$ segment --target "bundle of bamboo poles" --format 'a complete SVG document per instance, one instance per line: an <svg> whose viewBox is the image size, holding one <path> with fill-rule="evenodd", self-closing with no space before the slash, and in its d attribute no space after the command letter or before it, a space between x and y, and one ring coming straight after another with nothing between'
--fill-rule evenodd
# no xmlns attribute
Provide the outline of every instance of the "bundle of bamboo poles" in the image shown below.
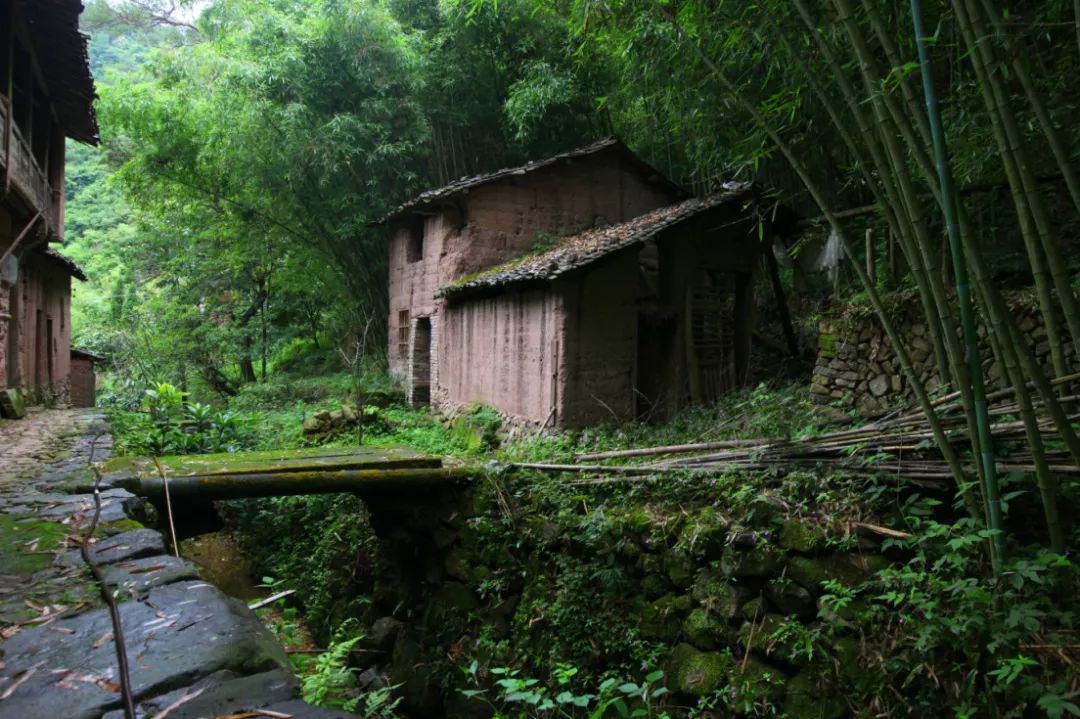
<svg viewBox="0 0 1080 719"><path fill-rule="evenodd" d="M952 475L934 441L933 433L922 410L905 408L876 421L861 426L803 438L759 438L635 448L575 455L575 463L561 464L515 463L514 467L592 477L588 481L646 481L674 473L713 475L735 470L764 470L782 467L812 466L849 474L887 473L913 483L934 484L950 480ZM1026 446L1024 424L1015 418L1019 411L1014 387L988 394L994 444L999 451L999 472L1034 472L1034 459ZM968 429L957 392L937 398L933 406L952 444L960 451L970 447ZM1046 452L1052 473L1080 475L1080 468L1066 450ZM1059 437L1050 418L1039 416L1038 429L1045 442L1052 443ZM1053 380L1059 386L1080 378L1080 373ZM1058 396L1059 403L1076 403L1080 395ZM1080 419L1080 414L1069 415L1070 422Z"/></svg>

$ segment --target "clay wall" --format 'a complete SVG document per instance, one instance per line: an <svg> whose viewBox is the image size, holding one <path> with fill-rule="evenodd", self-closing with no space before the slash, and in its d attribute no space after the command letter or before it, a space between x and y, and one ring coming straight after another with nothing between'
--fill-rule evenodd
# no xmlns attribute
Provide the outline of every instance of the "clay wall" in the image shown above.
<svg viewBox="0 0 1080 719"><path fill-rule="evenodd" d="M4 267L0 264L0 390L12 386L9 380L10 375L15 363L10 357L14 357L13 344L9 338L14 325L11 306L14 293L13 287L8 280L12 279L4 273ZM7 209L0 205L0 256L4 253L11 244L13 240L11 215Z"/></svg>
<svg viewBox="0 0 1080 719"><path fill-rule="evenodd" d="M70 359L70 309L71 277L52 262L31 256L20 264L18 281L10 294L11 324L9 328L8 386L21 387L29 391L34 400L66 403L69 395Z"/></svg>
<svg viewBox="0 0 1080 719"><path fill-rule="evenodd" d="M656 208L668 205L678 199L666 188L649 182L617 155L603 154L476 188L466 198L467 225L445 259L443 284L459 277L488 268L529 252L556 236L567 236L592 228L625 221Z"/></svg>
<svg viewBox="0 0 1080 719"><path fill-rule="evenodd" d="M553 412L557 398L559 339L562 323L562 308L558 297L547 288L520 292L510 292L493 297L448 305L441 311L437 350L439 364L433 404L442 411L451 411L474 401L493 407L508 416L523 422L552 425L559 419Z"/></svg>
<svg viewBox="0 0 1080 719"><path fill-rule="evenodd" d="M70 388L70 402L73 407L94 407L96 403L96 379L93 361L85 358L76 358L71 359Z"/></svg>
<svg viewBox="0 0 1080 719"><path fill-rule="evenodd" d="M559 426L575 427L631 421L635 415L634 373L637 353L637 320L636 301L638 266L638 253L633 250L623 252L558 282L566 309L566 333L559 374L562 379Z"/></svg>
<svg viewBox="0 0 1080 719"><path fill-rule="evenodd" d="M602 153L474 188L456 199L459 209L445 207L426 217L415 216L395 223L389 245L389 320L388 355L391 374L404 382L410 377L410 340L418 317L434 317L438 311L434 291L458 278L505 262L529 252L554 236L572 234L595 226L624 221L677 199L669 188L644 178L639 169L615 153Z"/></svg>

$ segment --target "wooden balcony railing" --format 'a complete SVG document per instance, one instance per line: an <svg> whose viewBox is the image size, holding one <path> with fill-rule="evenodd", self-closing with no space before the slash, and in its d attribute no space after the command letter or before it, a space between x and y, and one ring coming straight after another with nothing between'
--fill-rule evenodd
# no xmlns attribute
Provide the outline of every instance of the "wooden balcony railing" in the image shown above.
<svg viewBox="0 0 1080 719"><path fill-rule="evenodd" d="M59 223L59 205L56 194L50 185L46 174L35 159L29 142L27 142L17 124L13 125L11 136L7 132L7 124L10 107L7 98L0 98L0 173L7 177L9 170L6 164L10 160L10 175L12 188L18 192L36 211L40 210L51 229L55 230ZM9 136L11 141L10 149L8 148Z"/></svg>

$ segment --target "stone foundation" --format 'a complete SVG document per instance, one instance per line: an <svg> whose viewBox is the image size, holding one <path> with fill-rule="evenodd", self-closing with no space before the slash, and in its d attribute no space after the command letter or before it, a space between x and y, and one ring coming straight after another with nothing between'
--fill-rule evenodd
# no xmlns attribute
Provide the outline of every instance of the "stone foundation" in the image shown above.
<svg viewBox="0 0 1080 719"><path fill-rule="evenodd" d="M877 416L905 401L913 400L913 394L889 340L875 316L849 307L821 320L818 356L810 387L814 403L855 409L868 418ZM916 372L929 391L941 387L942 381L933 350L930 334L916 296L898 298L893 314L899 334L906 346ZM1036 301L1026 293L1007 296L1007 302L1027 343L1049 376L1053 375L1046 332ZM1008 385L1003 370L994 359L986 337L986 324L980 321L978 327L980 355L983 359L983 372L988 388L1000 389ZM1065 351L1067 362L1073 363L1073 348L1067 345Z"/></svg>

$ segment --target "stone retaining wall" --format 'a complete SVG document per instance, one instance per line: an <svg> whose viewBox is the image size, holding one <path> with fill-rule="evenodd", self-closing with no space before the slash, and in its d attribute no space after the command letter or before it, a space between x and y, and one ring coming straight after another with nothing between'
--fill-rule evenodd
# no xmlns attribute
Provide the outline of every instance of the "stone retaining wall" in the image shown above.
<svg viewBox="0 0 1080 719"><path fill-rule="evenodd" d="M913 399L913 394L887 337L874 314L846 307L821 320L819 350L810 388L813 402L855 409L867 417L877 416L901 402ZM893 313L898 331L908 350L916 372L929 391L939 387L942 382L934 356L930 334L916 296L897 299ZM1052 374L1047 336L1037 305L1029 295L1015 294L1006 299L1027 342L1048 374ZM985 323L979 323L978 328L984 375L989 387L1002 388L1006 382L1001 368L994 359L986 338ZM1072 347L1066 346L1066 359L1071 362L1073 358Z"/></svg>

